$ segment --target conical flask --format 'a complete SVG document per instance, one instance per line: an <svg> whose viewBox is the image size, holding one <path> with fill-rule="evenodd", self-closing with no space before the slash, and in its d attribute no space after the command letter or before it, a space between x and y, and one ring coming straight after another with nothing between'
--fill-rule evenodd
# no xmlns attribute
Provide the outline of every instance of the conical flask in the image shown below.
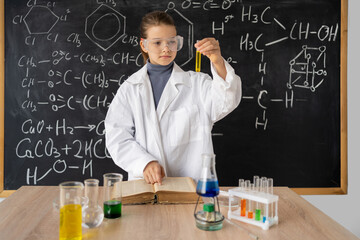
<svg viewBox="0 0 360 240"><path fill-rule="evenodd" d="M203 197L214 197L218 195L219 193L219 186L215 168L215 155L213 154L202 154L202 165L201 174L197 184L197 194Z"/></svg>
<svg viewBox="0 0 360 240"><path fill-rule="evenodd" d="M224 217L220 212L219 202L217 196L219 193L219 186L215 168L215 155L211 154L202 154L202 167L200 177L197 184L197 193L199 197L195 207L194 214L196 225L199 229L210 231L214 231L222 229L222 224ZM204 203L202 206L202 210L198 211L197 210L199 204L200 196Z"/></svg>
<svg viewBox="0 0 360 240"><path fill-rule="evenodd" d="M85 185L85 195L89 200L88 205L83 208L82 213L82 222L83 220L82 226L86 228L93 228L97 227L102 223L104 216L103 211L100 205L98 205L98 190L99 180L95 179L87 179L84 181Z"/></svg>

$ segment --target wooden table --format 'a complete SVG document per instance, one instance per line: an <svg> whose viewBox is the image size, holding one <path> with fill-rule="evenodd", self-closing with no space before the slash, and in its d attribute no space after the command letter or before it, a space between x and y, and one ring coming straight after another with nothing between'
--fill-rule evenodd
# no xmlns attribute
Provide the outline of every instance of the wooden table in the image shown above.
<svg viewBox="0 0 360 240"><path fill-rule="evenodd" d="M210 232L197 229L193 215L195 204L171 205L130 205L123 206L123 214L121 218L113 220L105 220L99 227L91 230L83 229L83 239L173 239L242 239L307 240L325 240L358 239L357 237L288 188L284 187L277 187L274 191L279 197L279 224L266 231L258 227L232 220L232 222L224 221L222 230ZM0 239L12 240L33 239L42 240L58 239L59 229L59 213L53 209L52 202L60 194L57 186L23 186L0 204ZM222 213L227 217L227 207L221 207Z"/></svg>

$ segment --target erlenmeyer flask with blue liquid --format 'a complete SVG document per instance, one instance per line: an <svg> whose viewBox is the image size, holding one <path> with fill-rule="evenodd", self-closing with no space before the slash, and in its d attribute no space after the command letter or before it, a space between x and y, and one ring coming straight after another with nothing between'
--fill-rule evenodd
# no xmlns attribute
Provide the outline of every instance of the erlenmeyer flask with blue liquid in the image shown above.
<svg viewBox="0 0 360 240"><path fill-rule="evenodd" d="M214 197L218 195L219 193L219 187L218 180L216 175L215 166L215 155L209 154L202 154L202 169L200 178L197 184L197 194L203 197Z"/></svg>
<svg viewBox="0 0 360 240"><path fill-rule="evenodd" d="M222 228L222 224L224 217L220 212L219 203L217 197L219 193L219 186L215 168L215 154L202 154L202 168L200 177L198 180L197 187L196 191L199 196L194 212L195 222L196 220L196 226L200 229L210 231L214 231L218 230ZM197 208L199 204L200 196L204 202L203 206L203 210L196 212Z"/></svg>

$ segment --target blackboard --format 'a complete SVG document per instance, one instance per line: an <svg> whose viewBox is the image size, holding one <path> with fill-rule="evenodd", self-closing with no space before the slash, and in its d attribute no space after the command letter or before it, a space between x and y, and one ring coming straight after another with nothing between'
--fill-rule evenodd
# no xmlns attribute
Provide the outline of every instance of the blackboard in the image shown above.
<svg viewBox="0 0 360 240"><path fill-rule="evenodd" d="M5 48L3 101L4 125L2 133L4 137L2 178L3 190L15 190L23 185L55 185L67 180L102 179L102 174L108 172L121 172L127 177L126 173L114 164L105 147L103 122L109 105L118 88L129 76L143 65L139 47L139 26L142 15L154 10L165 10L174 18L178 33L184 37L185 44L175 61L185 70L194 70L195 63L193 43L204 37L214 37L220 41L223 58L232 65L243 81L243 96L240 105L228 116L214 125L213 136L219 182L224 186L236 186L239 178L250 179L255 175L273 177L275 185L300 189L300 193L347 193L346 152L346 54L347 0L219 0L197 1L193 0L153 1L99 0L77 1L4 0ZM202 71L210 74L209 61L203 57Z"/></svg>

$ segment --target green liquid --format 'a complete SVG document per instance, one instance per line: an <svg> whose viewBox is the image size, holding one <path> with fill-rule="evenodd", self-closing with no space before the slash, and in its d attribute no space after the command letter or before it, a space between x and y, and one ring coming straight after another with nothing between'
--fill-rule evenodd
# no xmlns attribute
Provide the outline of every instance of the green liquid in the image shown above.
<svg viewBox="0 0 360 240"><path fill-rule="evenodd" d="M255 219L256 221L260 221L261 219L261 210L260 209L256 209L255 212Z"/></svg>
<svg viewBox="0 0 360 240"><path fill-rule="evenodd" d="M121 217L121 211L122 205L121 201L115 200L111 200L109 201L105 201L104 204L104 217L112 219Z"/></svg>

